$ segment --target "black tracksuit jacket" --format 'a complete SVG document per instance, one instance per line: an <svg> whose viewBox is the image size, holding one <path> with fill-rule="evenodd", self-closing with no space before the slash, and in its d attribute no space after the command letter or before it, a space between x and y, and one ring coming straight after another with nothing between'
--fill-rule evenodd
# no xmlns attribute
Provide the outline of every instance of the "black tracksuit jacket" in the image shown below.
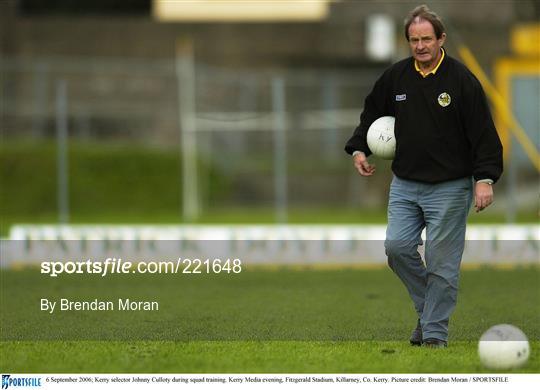
<svg viewBox="0 0 540 390"><path fill-rule="evenodd" d="M429 183L436 183L471 176L477 180L486 179L498 180L503 170L502 153L502 146L493 122L483 89L474 75L462 64L446 54L436 73L423 78L415 68L413 56L391 65L376 82L371 92L365 100L364 109L360 117L360 123L345 146L345 151L350 154L357 150L364 152L367 156L371 154L366 142L366 134L373 121L382 116L392 116L396 117L395 126L396 148L395 158L392 163L392 171L400 178Z"/></svg>

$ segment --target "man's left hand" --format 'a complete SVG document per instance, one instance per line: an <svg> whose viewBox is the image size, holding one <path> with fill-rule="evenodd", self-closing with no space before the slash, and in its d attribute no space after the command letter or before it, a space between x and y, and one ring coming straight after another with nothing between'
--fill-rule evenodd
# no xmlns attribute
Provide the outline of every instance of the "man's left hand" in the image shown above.
<svg viewBox="0 0 540 390"><path fill-rule="evenodd" d="M492 185L485 183L476 183L475 188L475 208L476 212L480 212L487 207L493 202L493 190Z"/></svg>

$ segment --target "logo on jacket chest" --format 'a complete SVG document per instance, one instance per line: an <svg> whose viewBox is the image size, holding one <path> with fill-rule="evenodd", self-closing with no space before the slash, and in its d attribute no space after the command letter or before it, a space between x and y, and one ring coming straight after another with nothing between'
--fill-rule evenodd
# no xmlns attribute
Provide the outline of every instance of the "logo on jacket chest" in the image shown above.
<svg viewBox="0 0 540 390"><path fill-rule="evenodd" d="M447 107L451 102L451 98L449 94L445 92L444 92L440 94L437 99L440 106L445 107Z"/></svg>
<svg viewBox="0 0 540 390"><path fill-rule="evenodd" d="M405 101L407 97L407 95L405 94L396 94L395 97L395 101Z"/></svg>

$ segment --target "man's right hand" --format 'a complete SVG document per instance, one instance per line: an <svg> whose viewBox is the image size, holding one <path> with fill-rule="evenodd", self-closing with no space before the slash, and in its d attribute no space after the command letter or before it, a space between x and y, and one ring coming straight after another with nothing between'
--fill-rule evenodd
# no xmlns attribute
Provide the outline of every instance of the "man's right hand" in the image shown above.
<svg viewBox="0 0 540 390"><path fill-rule="evenodd" d="M374 174L375 170L375 166L370 164L369 163L367 159L367 158L363 152L359 152L353 157L354 165L360 174L360 175L365 176L371 176Z"/></svg>

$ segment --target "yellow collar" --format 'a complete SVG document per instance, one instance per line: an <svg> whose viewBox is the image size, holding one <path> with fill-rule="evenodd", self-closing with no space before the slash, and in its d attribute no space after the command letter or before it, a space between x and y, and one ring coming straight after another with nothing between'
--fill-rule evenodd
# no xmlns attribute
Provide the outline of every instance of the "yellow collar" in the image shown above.
<svg viewBox="0 0 540 390"><path fill-rule="evenodd" d="M430 74L432 74L434 75L440 66L445 56L445 50L442 48L441 47L442 54L440 59L438 63L434 69L427 73L425 73L420 69L416 60L414 62L415 70L420 73L421 76L425 78L426 77Z"/></svg>

